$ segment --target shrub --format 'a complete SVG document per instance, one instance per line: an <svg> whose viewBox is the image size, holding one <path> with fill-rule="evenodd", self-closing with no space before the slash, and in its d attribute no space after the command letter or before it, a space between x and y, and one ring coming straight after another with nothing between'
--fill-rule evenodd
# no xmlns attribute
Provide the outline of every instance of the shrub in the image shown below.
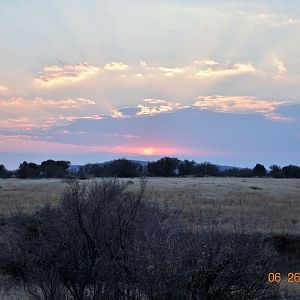
<svg viewBox="0 0 300 300"><path fill-rule="evenodd" d="M189 228L179 214L171 214L167 209L147 200L149 196L143 179L138 191L130 191L128 184L114 179L104 179L99 182L80 183L76 181L69 182L64 193L60 204L56 207L47 206L32 215L18 214L10 220L11 232L6 236L5 255L1 268L3 273L9 277L11 281L23 287L37 299L53 300L68 299L81 300L96 299L275 299L278 295L278 285L266 285L266 273L273 269L274 255L272 246L263 235L249 234L243 231L229 232L222 230L219 225L212 223L201 226L196 230Z"/></svg>

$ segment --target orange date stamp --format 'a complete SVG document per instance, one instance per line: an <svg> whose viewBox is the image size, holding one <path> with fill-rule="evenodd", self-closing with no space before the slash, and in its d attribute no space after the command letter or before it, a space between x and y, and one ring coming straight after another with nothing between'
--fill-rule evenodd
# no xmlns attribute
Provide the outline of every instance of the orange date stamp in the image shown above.
<svg viewBox="0 0 300 300"><path fill-rule="evenodd" d="M283 274L278 272L276 273L271 272L269 273L268 274L268 282L273 283L279 283L283 281L290 283L300 283L300 272L291 272L287 274Z"/></svg>

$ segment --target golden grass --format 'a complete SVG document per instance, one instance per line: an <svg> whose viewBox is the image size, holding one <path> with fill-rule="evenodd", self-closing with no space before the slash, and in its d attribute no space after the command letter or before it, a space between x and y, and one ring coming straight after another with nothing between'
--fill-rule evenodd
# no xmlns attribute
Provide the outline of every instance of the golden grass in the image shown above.
<svg viewBox="0 0 300 300"><path fill-rule="evenodd" d="M161 202L167 202L170 207L179 209L188 215L191 213L196 220L207 220L213 217L219 220L225 227L242 220L246 224L251 226L263 232L278 232L300 233L300 180L294 179L250 178L148 178L148 186L152 191L152 197ZM56 204L65 185L65 181L56 179L44 180L0 179L0 214L7 215L13 213L18 209L31 212L47 203ZM132 187L137 189L139 180L132 179Z"/></svg>

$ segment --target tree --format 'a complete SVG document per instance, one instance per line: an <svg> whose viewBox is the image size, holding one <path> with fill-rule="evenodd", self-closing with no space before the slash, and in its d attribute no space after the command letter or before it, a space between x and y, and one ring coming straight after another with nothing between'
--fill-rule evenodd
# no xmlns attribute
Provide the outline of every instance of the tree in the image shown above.
<svg viewBox="0 0 300 300"><path fill-rule="evenodd" d="M65 176L66 176L70 163L70 161L66 161L60 160L62 161L46 160L48 161L44 161L41 163L41 167L42 175L47 178L52 178L54 177L61 178Z"/></svg>
<svg viewBox="0 0 300 300"><path fill-rule="evenodd" d="M24 162L20 164L18 169L17 172L17 177L24 179L29 177L29 171L28 164L25 160Z"/></svg>
<svg viewBox="0 0 300 300"><path fill-rule="evenodd" d="M199 176L217 176L219 175L219 171L217 166L208 162L204 162L202 163L197 165L196 168L196 174Z"/></svg>
<svg viewBox="0 0 300 300"><path fill-rule="evenodd" d="M253 174L254 176L258 176L261 177L266 176L267 171L265 167L261 164L256 164L256 165L253 169Z"/></svg>
<svg viewBox="0 0 300 300"><path fill-rule="evenodd" d="M155 176L161 176L168 177L176 175L176 172L179 164L179 160L176 158L165 157L157 161L149 163L147 169L149 173Z"/></svg>
<svg viewBox="0 0 300 300"><path fill-rule="evenodd" d="M253 175L253 170L249 168L238 168L234 167L224 171L222 173L223 176L238 177L252 177Z"/></svg>
<svg viewBox="0 0 300 300"><path fill-rule="evenodd" d="M268 168L270 168L270 172L269 173L271 177L278 178L282 178L284 177L284 173L281 168L280 166L276 165L272 165Z"/></svg>
<svg viewBox="0 0 300 300"><path fill-rule="evenodd" d="M180 176L191 175L195 174L195 166L196 164L194 160L190 161L189 160L185 160L180 162L178 168L179 174Z"/></svg>
<svg viewBox="0 0 300 300"><path fill-rule="evenodd" d="M4 165L2 164L0 164L0 177L2 178L6 178L8 176L8 172Z"/></svg>
<svg viewBox="0 0 300 300"><path fill-rule="evenodd" d="M25 161L22 163L21 163L17 171L17 177L24 179L27 178L39 178L40 176L40 165L31 162L29 163Z"/></svg>
<svg viewBox="0 0 300 300"><path fill-rule="evenodd" d="M300 178L300 167L293 165L289 165L284 167L283 166L282 170L284 174L285 177L292 178Z"/></svg>
<svg viewBox="0 0 300 300"><path fill-rule="evenodd" d="M120 177L135 177L141 174L141 171L138 164L124 158L122 159L113 160L112 162L105 164L104 169L105 175L107 176Z"/></svg>

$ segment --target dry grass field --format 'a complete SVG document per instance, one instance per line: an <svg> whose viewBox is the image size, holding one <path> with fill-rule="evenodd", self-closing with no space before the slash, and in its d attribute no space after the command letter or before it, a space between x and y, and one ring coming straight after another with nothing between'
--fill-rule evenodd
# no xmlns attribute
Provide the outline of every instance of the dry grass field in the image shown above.
<svg viewBox="0 0 300 300"><path fill-rule="evenodd" d="M167 203L170 208L181 211L186 217L200 222L212 219L218 220L224 228L230 228L230 226L244 224L256 231L300 235L300 180L294 179L248 178L216 178L209 177L205 178L148 178L147 183L151 196L151 200ZM25 180L15 179L0 179L0 217L10 215L19 210L28 212L32 212L47 203L56 204L66 184L66 180L50 179ZM121 179L129 184L129 188L136 189L139 185L139 179ZM289 284L286 288L288 288L290 295L296 295L300 293L299 289ZM10 294L8 296L0 295L1 299L19 299L20 296ZM22 299L27 298L23 294Z"/></svg>
<svg viewBox="0 0 300 300"><path fill-rule="evenodd" d="M294 179L250 178L217 178L209 177L207 178L148 178L148 187L152 192L152 199L167 203L170 207L178 209L186 214L190 213L198 221L207 220L213 217L221 222L224 227L237 223L243 223L252 226L262 232L270 232L300 234L300 180ZM8 215L19 210L31 212L47 203L57 203L66 183L62 180L50 179L52 180L40 179L36 180L2 179L0 183L0 215ZM130 188L138 188L139 179L121 179L132 183Z"/></svg>

